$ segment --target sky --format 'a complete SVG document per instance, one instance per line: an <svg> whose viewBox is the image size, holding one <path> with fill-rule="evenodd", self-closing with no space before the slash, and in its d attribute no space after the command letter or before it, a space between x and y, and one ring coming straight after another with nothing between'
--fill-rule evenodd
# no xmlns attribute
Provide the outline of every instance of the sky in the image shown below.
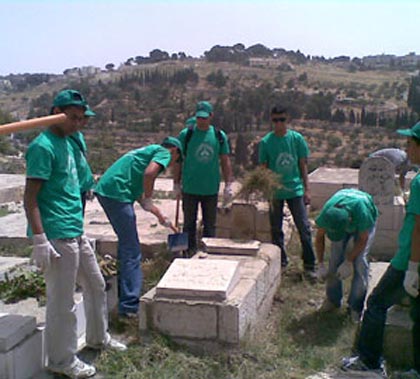
<svg viewBox="0 0 420 379"><path fill-rule="evenodd" d="M333 57L343 55L354 57L382 54L406 55L411 52L420 53L420 0L331 0L327 1L307 0L197 0L101 0L0 0L0 75L27 73L62 73L66 68L89 66L104 68L107 63L118 65L135 56L148 56L150 51L157 48L170 53L184 52L194 57L199 57L216 45L230 46L241 42L247 47L260 43L269 48L284 48L288 50L299 50L306 55Z"/></svg>

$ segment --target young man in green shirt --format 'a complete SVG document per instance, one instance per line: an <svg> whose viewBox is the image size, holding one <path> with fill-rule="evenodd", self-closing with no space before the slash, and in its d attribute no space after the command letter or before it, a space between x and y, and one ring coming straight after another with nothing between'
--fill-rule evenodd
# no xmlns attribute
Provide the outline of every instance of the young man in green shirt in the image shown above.
<svg viewBox="0 0 420 379"><path fill-rule="evenodd" d="M44 272L46 284L47 301L45 339L49 370L75 378L83 378L93 376L96 371L93 366L85 363L77 358L77 321L75 313L74 294L76 282L82 287L86 316L86 344L94 348L112 348L120 351L127 349L124 345L112 339L108 333L107 310L105 283L96 260L95 255L88 240L83 233L83 221L80 188L74 156L68 137L79 129L83 123L87 104L79 92L72 90L63 90L55 97L51 114L65 113L68 119L63 123L52 126L38 136L29 146L26 154L27 168L27 175L24 199L24 204L28 222L28 233L33 239L32 261Z"/></svg>
<svg viewBox="0 0 420 379"><path fill-rule="evenodd" d="M182 186L180 185L181 175L174 174L174 188L182 188L182 203L184 218L184 231L188 233L188 241L189 245L187 255L191 256L197 251L196 228L198 206L201 205L204 237L215 237L218 194L220 183L220 167L225 182L224 193L224 201L227 202L232 196L232 170L229 156L230 150L226 134L222 131L217 131L211 123L213 114L213 107L208 101L201 101L197 103L195 117L188 120L188 126L181 131L178 137L182 144L185 157L182 168Z"/></svg>
<svg viewBox="0 0 420 379"><path fill-rule="evenodd" d="M107 216L118 238L118 252L119 272L118 276L119 292L119 301L118 310L121 317L137 317L142 284L141 257L140 243L137 231L136 216L134 209L134 202L138 201L143 209L155 215L161 224L178 232L172 224L153 203L152 198L155 179L160 173L179 159L182 155L182 148L179 140L174 137L166 137L161 145L153 144L128 152L120 158L103 174L95 188L95 193Z"/></svg>
<svg viewBox="0 0 420 379"><path fill-rule="evenodd" d="M419 284L420 240L420 177L418 173L411 182L410 189L410 194L406 208L406 213L403 225L399 235L399 247L387 270L384 274L368 299L367 306L363 316L363 321L356 345L357 355L343 359L342 369L352 371L374 371L383 372L382 352L385 323L388 309L393 305L401 301L405 294L410 295L411 307L410 314L414 324L412 330L414 368L408 372L399 374L398 378L420 379L420 307ZM398 133L407 137L407 151L408 157L413 164L420 164L420 121L410 129L397 130Z"/></svg>
<svg viewBox="0 0 420 379"><path fill-rule="evenodd" d="M285 201L287 203L300 236L305 275L312 281L316 280L315 267L315 257L311 237L311 230L305 205L310 204L310 192L308 178L307 159L309 155L309 150L303 135L287 127L288 114L285 107L276 106L271 109L271 119L274 129L263 137L259 145L259 163L279 175L281 187L276 193L270 204L270 219L272 239L273 243L281 248L281 261L282 267L287 267L288 259L284 242L283 221L284 214L283 210Z"/></svg>
<svg viewBox="0 0 420 379"><path fill-rule="evenodd" d="M316 220L317 230L315 244L318 261L318 276L326 281L326 298L320 310L325 311L331 311L340 307L343 293L343 286L342 281L353 274L350 292L348 299L349 313L355 323L360 320L367 291L369 275L369 265L367 257L375 235L378 212L371 195L356 189L342 189L334 194L325 204ZM331 240L331 251L327 270L324 264L325 235ZM347 252L347 244L353 239L353 247Z"/></svg>

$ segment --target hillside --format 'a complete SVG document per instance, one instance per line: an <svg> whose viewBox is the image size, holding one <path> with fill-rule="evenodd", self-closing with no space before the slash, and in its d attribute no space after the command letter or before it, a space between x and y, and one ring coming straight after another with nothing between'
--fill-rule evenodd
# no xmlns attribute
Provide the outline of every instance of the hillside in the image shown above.
<svg viewBox="0 0 420 379"><path fill-rule="evenodd" d="M287 106L293 119L292 125L306 136L312 153L311 169L320 165L357 167L368 153L380 147L389 146L400 147L406 142L394 134L396 128L410 126L417 116L407 107L407 99L412 75L409 70L352 68L348 65L312 60L301 62L283 57L273 63L273 59L262 59L242 64L227 62L211 62L207 59L166 60L161 62L127 65L105 71L95 70L88 73L68 73L64 75L51 75L34 85L25 85L0 92L0 109L18 119L48 114L54 94L64 88L76 88L84 94L97 115L90 123L85 132L94 171L100 173L110 165L118 156L131 149L149 143L160 141L165 135L178 133L182 128L186 119L193 114L196 101L202 99L211 100L215 109L214 124L228 132L237 152L235 159L237 175L244 168L252 164L252 143L269 130L269 111L272 105L280 103ZM25 145L36 133L31 132L16 137Z"/></svg>

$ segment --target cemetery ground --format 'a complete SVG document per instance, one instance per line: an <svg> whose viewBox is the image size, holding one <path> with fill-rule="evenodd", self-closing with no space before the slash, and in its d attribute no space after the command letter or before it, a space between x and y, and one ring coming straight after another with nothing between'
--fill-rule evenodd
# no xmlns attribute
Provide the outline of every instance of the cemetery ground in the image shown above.
<svg viewBox="0 0 420 379"><path fill-rule="evenodd" d="M139 378L202 379L226 379L269 378L302 379L319 372L338 367L342 357L350 353L356 327L347 316L344 308L333 314L320 314L317 310L324 297L324 283L312 284L304 279L301 273L300 245L295 234L289 247L290 263L282 275L282 282L277 294L269 317L252 339L248 340L235 350L221 350L216 353L194 353L173 343L169 338L155 334L139 337L137 322L124 322L113 320L111 326L114 332L129 336L129 350L123 353L105 352L95 360L99 373L98 378L118 378L135 379ZM161 256L154 262L149 261L145 263L146 290L155 284L170 262Z"/></svg>

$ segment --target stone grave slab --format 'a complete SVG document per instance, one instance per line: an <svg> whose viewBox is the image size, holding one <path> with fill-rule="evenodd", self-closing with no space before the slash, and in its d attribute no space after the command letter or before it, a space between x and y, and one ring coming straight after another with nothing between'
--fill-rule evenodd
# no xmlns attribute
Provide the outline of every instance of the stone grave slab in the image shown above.
<svg viewBox="0 0 420 379"><path fill-rule="evenodd" d="M260 248L261 242L254 240L239 240L220 238L210 238L206 237L202 239L206 252L210 254L227 254L248 255L255 256L258 252Z"/></svg>
<svg viewBox="0 0 420 379"><path fill-rule="evenodd" d="M35 317L18 315L11 315L7 314L0 317L0 352L3 353L8 351L18 344L29 335L33 334L36 328L36 321Z"/></svg>
<svg viewBox="0 0 420 379"><path fill-rule="evenodd" d="M305 379L383 379L382 375L370 372L343 371L339 369L334 370L336 371L327 371L318 373L310 376Z"/></svg>
<svg viewBox="0 0 420 379"><path fill-rule="evenodd" d="M372 195L376 205L382 205L393 204L395 194L395 169L393 164L385 158L381 157L368 157L363 163L359 172L359 189Z"/></svg>
<svg viewBox="0 0 420 379"><path fill-rule="evenodd" d="M202 300L224 300L236 285L239 279L239 262L235 261L217 260L209 260L175 259L156 287L156 297L179 298Z"/></svg>

